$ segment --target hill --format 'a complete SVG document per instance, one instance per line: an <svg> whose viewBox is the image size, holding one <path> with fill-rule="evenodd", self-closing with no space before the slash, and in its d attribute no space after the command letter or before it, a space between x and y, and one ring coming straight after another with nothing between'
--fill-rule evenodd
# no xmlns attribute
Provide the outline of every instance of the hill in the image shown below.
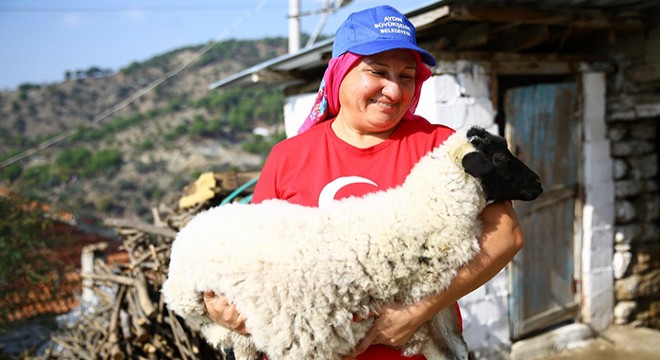
<svg viewBox="0 0 660 360"><path fill-rule="evenodd" d="M198 57L205 45L186 47L162 54L140 63L133 63L115 72L94 67L73 72L67 70L61 83L45 84L21 84L17 90L0 92L0 161L37 148L54 139L60 140L33 155L0 169L0 181L14 192L49 203L80 215L99 217L138 217L150 221L151 209L169 194L179 194L182 188L202 172L235 170L246 171L258 170L273 143L283 139L282 92L275 88L257 87L220 92L208 90L208 84L253 65L284 54L287 46L287 38L268 38L257 40L230 40L216 45ZM254 127L263 127L270 130L270 136L253 135ZM193 59L192 63L177 73L181 66Z"/></svg>

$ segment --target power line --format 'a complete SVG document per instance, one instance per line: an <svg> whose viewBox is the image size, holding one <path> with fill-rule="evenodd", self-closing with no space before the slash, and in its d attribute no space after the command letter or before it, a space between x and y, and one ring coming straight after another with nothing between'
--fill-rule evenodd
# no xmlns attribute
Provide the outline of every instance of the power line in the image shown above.
<svg viewBox="0 0 660 360"><path fill-rule="evenodd" d="M209 11L244 10L247 8L242 5L223 5L221 6L177 6L163 7L147 6L125 7L0 7L0 12L78 12L124 12L138 10L149 12L169 12L192 11ZM275 5L268 8L280 8L285 9L287 6Z"/></svg>
<svg viewBox="0 0 660 360"><path fill-rule="evenodd" d="M118 111L124 108L143 96L154 90L158 86L164 82L177 75L193 62L227 37L248 19L262 9L269 0L261 0L254 8L238 19L225 30L213 38L215 39L199 51L187 61L183 62L180 66L169 72L145 87L139 90L129 97L111 108L96 116L93 121L82 127L85 129L96 125ZM34 147L28 149L19 154L2 161L0 168L6 167L20 160L24 159L44 150L49 147L64 140L78 132L81 128L65 131L65 132L45 141Z"/></svg>

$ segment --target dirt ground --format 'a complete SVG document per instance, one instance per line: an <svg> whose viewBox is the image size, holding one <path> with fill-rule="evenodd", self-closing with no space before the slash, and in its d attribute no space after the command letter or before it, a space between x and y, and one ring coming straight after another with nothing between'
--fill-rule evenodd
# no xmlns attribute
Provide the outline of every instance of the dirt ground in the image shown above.
<svg viewBox="0 0 660 360"><path fill-rule="evenodd" d="M587 360L660 360L660 331L646 328L635 328L627 326L613 326L597 337L577 344L574 348L561 351L561 352L539 359L540 360L570 360L574 359Z"/></svg>

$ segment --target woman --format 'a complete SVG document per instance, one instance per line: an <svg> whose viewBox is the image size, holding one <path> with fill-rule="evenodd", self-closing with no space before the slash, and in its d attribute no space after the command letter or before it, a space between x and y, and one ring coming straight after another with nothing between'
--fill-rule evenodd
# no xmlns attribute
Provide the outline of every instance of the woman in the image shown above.
<svg viewBox="0 0 660 360"><path fill-rule="evenodd" d="M415 163L424 155L444 141L453 131L445 126L434 125L414 114L420 95L422 83L430 77L431 72L426 65L433 66L436 62L432 55L417 46L414 26L398 11L388 6L381 6L351 14L337 31L333 47L333 55L324 76L316 103L297 136L288 139L275 146L265 164L253 196L253 202L276 198L307 206L321 206L328 201L387 189L401 184ZM480 252L469 264L461 268L448 289L414 304L386 304L375 314L374 325L347 359L405 359L398 348L405 344L418 327L443 309L486 282L500 271L522 247L523 240L517 217L510 203L495 203L485 208L481 217L484 224ZM210 292L203 297L210 316L215 322L247 335L245 320L223 295ZM413 359L425 359L420 354Z"/></svg>

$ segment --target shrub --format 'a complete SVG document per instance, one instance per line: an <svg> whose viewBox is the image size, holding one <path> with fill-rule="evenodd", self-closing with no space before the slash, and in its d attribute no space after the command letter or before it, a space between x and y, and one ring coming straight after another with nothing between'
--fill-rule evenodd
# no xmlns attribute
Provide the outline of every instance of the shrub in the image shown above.
<svg viewBox="0 0 660 360"><path fill-rule="evenodd" d="M35 166L24 169L23 174L23 182L25 186L34 187L40 186L41 187L46 187L56 185L62 182L64 178L60 175L53 171L49 165L43 165L39 166Z"/></svg>
<svg viewBox="0 0 660 360"><path fill-rule="evenodd" d="M99 211L104 212L108 211L112 205L112 197L108 195L98 196L94 201L93 200L95 209Z"/></svg>
<svg viewBox="0 0 660 360"><path fill-rule="evenodd" d="M90 161L92 157L91 152L85 148L74 147L72 148L66 148L61 151L56 158L55 163L58 171L67 174L76 173L78 169L84 168Z"/></svg>
<svg viewBox="0 0 660 360"><path fill-rule="evenodd" d="M138 146L139 149L144 151L145 150L150 150L154 148L155 146L154 142L152 139L148 138L144 140Z"/></svg>
<svg viewBox="0 0 660 360"><path fill-rule="evenodd" d="M85 170L84 175L94 174L101 172L107 173L107 172L116 170L122 163L121 153L116 149L105 149L107 150L102 150L94 154L91 158L89 164L85 166Z"/></svg>
<svg viewBox="0 0 660 360"><path fill-rule="evenodd" d="M199 136L203 135L207 133L207 128L208 126L206 121L202 115L198 114L194 116L193 121L190 127L190 134L193 136Z"/></svg>
<svg viewBox="0 0 660 360"><path fill-rule="evenodd" d="M172 130L172 131L165 134L164 137L166 140L171 141L175 140L179 138L183 135L187 133L188 129L186 125L181 124L177 126Z"/></svg>

